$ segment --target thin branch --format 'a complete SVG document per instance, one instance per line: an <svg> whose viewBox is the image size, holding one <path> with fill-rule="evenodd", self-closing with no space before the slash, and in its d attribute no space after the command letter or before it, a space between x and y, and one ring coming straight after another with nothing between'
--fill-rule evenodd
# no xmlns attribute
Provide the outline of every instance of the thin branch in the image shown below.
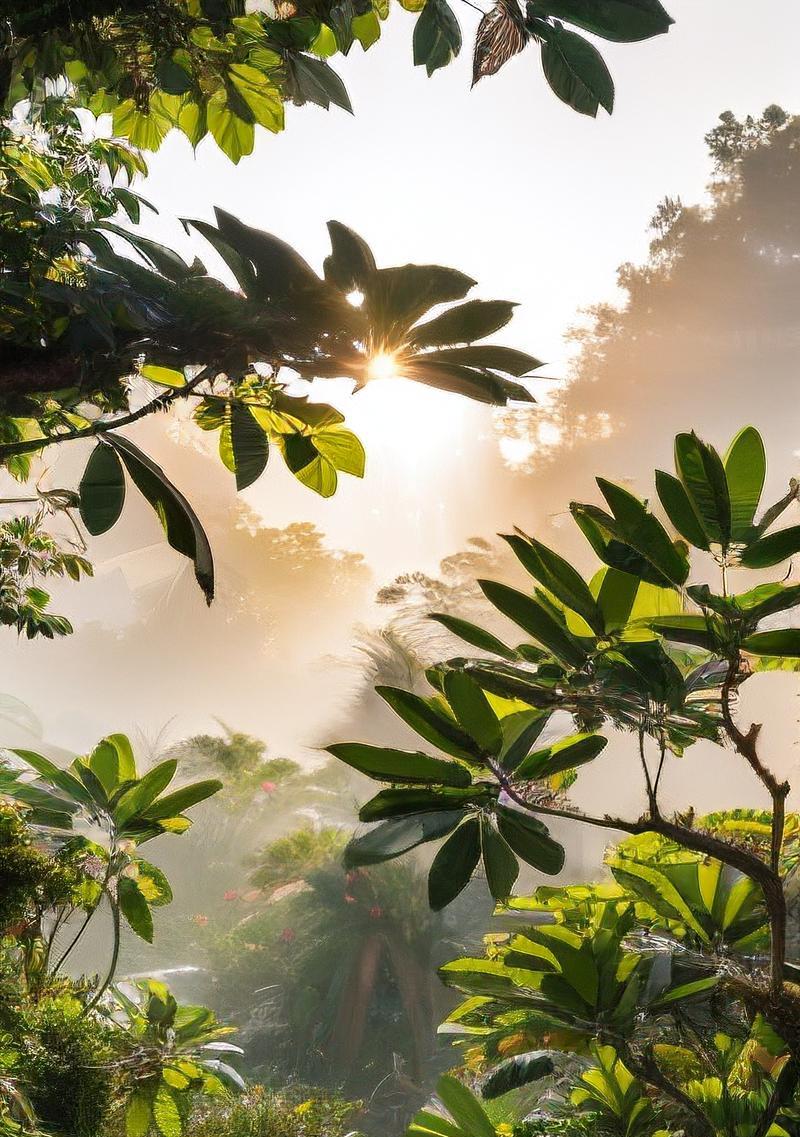
<svg viewBox="0 0 800 1137"><path fill-rule="evenodd" d="M51 445L95 437L131 424L157 411L164 409L179 400L195 393L195 388L202 382L208 379L213 371L217 370L216 366L208 365L182 387L166 392L135 410L114 419L98 419L86 428L61 434L0 445L0 461L15 455L38 452Z"/></svg>

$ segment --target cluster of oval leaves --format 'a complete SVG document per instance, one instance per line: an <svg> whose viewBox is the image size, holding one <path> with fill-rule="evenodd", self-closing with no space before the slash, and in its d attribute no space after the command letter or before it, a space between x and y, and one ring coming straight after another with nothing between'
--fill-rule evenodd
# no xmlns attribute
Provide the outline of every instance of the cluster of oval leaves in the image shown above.
<svg viewBox="0 0 800 1137"><path fill-rule="evenodd" d="M138 367L144 379L178 395L202 363L212 378L224 370L224 389L204 387L194 418L202 430L219 432L219 454L241 490L251 485L265 470L271 447L277 447L293 476L326 498L336 491L338 472L363 477L365 458L360 441L342 425L344 416L331 406L288 395L277 373L283 365L304 379L349 375L359 386L367 382L372 356L390 353L403 377L494 405L533 399L518 379L542 364L524 351L480 342L509 322L515 305L507 301L463 300L476 281L457 270L431 264L379 268L366 241L338 222L329 223L332 249L321 278L289 245L218 210L216 227L200 221L192 223L223 258L240 288L236 292L225 289L199 265L189 266L154 242L128 234L124 235L151 264L141 267L109 250L102 234L89 276L105 299L98 311L87 306L83 288L73 298L82 323L113 318L125 326L116 349L119 368L143 351L148 362ZM213 558L206 536L188 501L149 457L117 431L105 431L91 455L79 488L82 519L92 536L106 532L118 519L124 506L126 475L155 509L171 546L193 561L197 578L209 602L214 594ZM272 377L263 379L252 365L268 359ZM111 330L102 326L96 339L106 347ZM354 291L364 298L357 308L345 300ZM427 320L424 316L439 305L452 305ZM162 315L156 324L151 319L155 304Z"/></svg>
<svg viewBox="0 0 800 1137"><path fill-rule="evenodd" d="M22 99L42 97L44 79L67 75L83 103L96 114L111 112L115 132L144 150L156 150L170 130L177 128L196 146L208 133L234 163L253 150L256 125L273 132L284 129L286 101L352 110L346 88L327 60L336 53L347 54L356 42L366 51L381 37L381 23L389 16L389 0L279 0L249 14L240 0L172 0L168 3L92 0L78 11L66 0L55 0L32 10L9 3L0 6L9 33L0 44L0 100L9 106ZM557 96L580 113L596 115L599 106L613 109L614 85L603 58L591 41L565 26L563 22L616 43L638 41L666 32L672 21L658 0L537 0L522 8L516 0L499 0L480 21L474 52L474 81L495 72L530 43L540 46L544 77ZM399 0L402 7L417 15L413 38L413 62L431 74L458 56L463 38L457 17L446 0Z"/></svg>
<svg viewBox="0 0 800 1137"><path fill-rule="evenodd" d="M522 860L545 873L559 873L565 855L534 811L567 788L577 768L601 755L606 740L596 732L605 725L649 735L660 748L680 753L699 738L718 739L721 683L732 671L741 682L740 652L759 665L800 658L800 629L757 630L761 621L800 604L800 585L762 584L742 594L719 594L706 585L689 585L689 543L725 568L763 568L778 564L800 550L800 525L772 532L772 526L799 493L794 479L786 495L756 518L767 470L763 442L750 426L736 436L724 457L693 434L679 434L675 446L676 474L657 473L660 504L680 535L676 540L644 502L623 487L597 479L608 508L574 502L571 513L605 566L588 584L566 559L520 531L506 538L535 585L530 593L488 580L479 582L489 602L532 639L512 647L487 630L444 613L432 617L484 654L476 659L451 659L426 673L436 692L428 698L394 688L378 688L378 692L417 734L447 757L353 743L332 745L331 753L387 786L361 809L361 821L379 823L351 843L346 857L353 866L386 860L419 845L446 837L430 868L431 905L442 908L466 886L481 860L491 894L500 901L510 896ZM578 732L542 746L542 732L557 733L566 711ZM700 611L683 610L686 599Z"/></svg>

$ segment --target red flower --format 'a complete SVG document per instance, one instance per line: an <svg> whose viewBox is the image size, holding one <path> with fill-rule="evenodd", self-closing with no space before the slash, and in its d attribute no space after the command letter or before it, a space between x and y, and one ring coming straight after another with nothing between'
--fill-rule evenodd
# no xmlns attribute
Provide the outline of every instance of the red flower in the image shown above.
<svg viewBox="0 0 800 1137"><path fill-rule="evenodd" d="M384 914L383 909L379 906L375 905L370 909L369 914L370 918L374 920L378 920L382 918Z"/></svg>
<svg viewBox="0 0 800 1137"><path fill-rule="evenodd" d="M225 892L223 898L226 901L233 901L239 899L239 894L238 890L230 889Z"/></svg>
<svg viewBox="0 0 800 1137"><path fill-rule="evenodd" d="M289 944L294 942L296 938L296 932L291 927L285 927L279 936L282 942Z"/></svg>
<svg viewBox="0 0 800 1137"><path fill-rule="evenodd" d="M348 893L344 893L344 899L346 903L351 904L358 903L355 897Z"/></svg>
<svg viewBox="0 0 800 1137"><path fill-rule="evenodd" d="M269 794L273 793L277 789L277 785L274 781L266 780L260 783L260 788L264 793Z"/></svg>

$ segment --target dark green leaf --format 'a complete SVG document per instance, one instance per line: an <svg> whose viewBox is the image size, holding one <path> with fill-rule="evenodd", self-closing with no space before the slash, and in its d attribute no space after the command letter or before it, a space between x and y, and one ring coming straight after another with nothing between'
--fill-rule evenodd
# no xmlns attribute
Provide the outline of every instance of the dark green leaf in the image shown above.
<svg viewBox="0 0 800 1137"><path fill-rule="evenodd" d="M675 462L678 473L705 531L711 540L727 547L731 534L731 504L724 467L716 450L704 443L694 434L683 433L675 437Z"/></svg>
<svg viewBox="0 0 800 1137"><path fill-rule="evenodd" d="M512 1090L551 1075L554 1071L553 1059L547 1051L530 1051L525 1053L516 1055L499 1063L482 1083L481 1088L482 1096L487 1099L494 1099Z"/></svg>
<svg viewBox="0 0 800 1137"><path fill-rule="evenodd" d="M495 345L471 344L466 347L445 348L428 352L425 357L433 361L461 364L475 368L487 368L518 377L522 377L543 366L543 362L528 354L511 348Z"/></svg>
<svg viewBox="0 0 800 1137"><path fill-rule="evenodd" d="M456 763L432 757L420 752L410 752L356 743L342 743L328 747L328 752L355 769L376 779L393 783L426 783L464 788L471 784L471 775L466 768Z"/></svg>
<svg viewBox="0 0 800 1137"><path fill-rule="evenodd" d="M481 850L480 823L477 816L463 821L447 839L437 853L430 868L428 880L429 906L435 911L439 911L448 905L469 883L480 858Z"/></svg>
<svg viewBox="0 0 800 1137"><path fill-rule="evenodd" d="M438 316L411 329L409 344L415 348L438 347L442 345L469 344L488 336L506 325L513 314L515 303L505 301L471 300L450 309Z"/></svg>
<svg viewBox="0 0 800 1137"><path fill-rule="evenodd" d="M456 788L443 786L434 788L393 788L382 790L361 807L358 819L363 822L372 822L424 812L444 810L452 811L487 799L491 792L488 787Z"/></svg>
<svg viewBox="0 0 800 1137"><path fill-rule="evenodd" d="M452 756L470 761L474 761L480 757L480 751L471 738L451 717L428 701L419 696L401 689L385 686L379 686L374 689L402 719L427 741Z"/></svg>
<svg viewBox="0 0 800 1137"><path fill-rule="evenodd" d="M345 293L357 288L366 294L372 280L377 272L377 266L371 250L365 241L351 229L337 221L328 221L328 227L332 250L331 254L324 262L325 278L335 287Z"/></svg>
<svg viewBox="0 0 800 1137"><path fill-rule="evenodd" d="M160 820L177 816L192 806L214 795L223 788L223 783L216 779L208 779L195 782L183 787L164 797L158 798L153 804L142 810L142 815L149 820Z"/></svg>
<svg viewBox="0 0 800 1137"><path fill-rule="evenodd" d="M267 465L269 454L269 444L267 436L246 406L234 403L231 408L230 427L230 437L234 460L237 492L249 487L260 477Z"/></svg>
<svg viewBox="0 0 800 1137"><path fill-rule="evenodd" d="M545 76L551 88L559 98L580 113L595 117L600 105L611 115L614 103L614 84L603 58L594 46L581 36L556 24L541 48L542 63Z"/></svg>
<svg viewBox="0 0 800 1137"><path fill-rule="evenodd" d="M456 636L475 647L487 652L495 654L507 659L516 659L516 652L504 644L499 639L483 629L465 620L442 613L431 613L429 618L441 624Z"/></svg>
<svg viewBox="0 0 800 1137"><path fill-rule="evenodd" d="M535 539L518 535L505 535L504 537L526 570L542 585L566 606L581 616L596 633L602 634L604 630L603 617L588 586L578 572L563 558Z"/></svg>
<svg viewBox="0 0 800 1137"><path fill-rule="evenodd" d="M793 526L760 538L745 548L741 555L740 561L743 566L749 568L763 568L773 566L800 552L800 526Z"/></svg>
<svg viewBox="0 0 800 1137"><path fill-rule="evenodd" d="M551 838L546 826L533 817L517 809L500 806L497 810L497 818L499 831L517 855L530 865L549 875L555 875L563 869L565 857L564 848Z"/></svg>
<svg viewBox="0 0 800 1137"><path fill-rule="evenodd" d="M495 582L479 580L479 584L487 598L494 606L556 655L572 666L580 668L586 662L586 653L575 638L569 633L565 626L558 622L539 601L505 585Z"/></svg>
<svg viewBox="0 0 800 1137"><path fill-rule="evenodd" d="M673 21L658 0L536 0L536 12L556 17L606 39L618 42L634 42L667 32Z"/></svg>
<svg viewBox="0 0 800 1137"><path fill-rule="evenodd" d="M663 507L670 521L680 535L692 545L703 550L709 550L709 539L682 482L667 472L658 470L655 476L656 488Z"/></svg>
<svg viewBox="0 0 800 1137"><path fill-rule="evenodd" d="M462 671L450 671L444 677L444 693L459 723L476 743L480 750L492 756L497 756L502 748L502 736L500 724L482 689L468 674Z"/></svg>
<svg viewBox="0 0 800 1137"><path fill-rule="evenodd" d="M197 580L209 605L214 596L214 570L212 552L202 525L186 499L167 478L162 469L128 439L114 433L105 435L106 444L113 447L120 457L134 483L158 515L168 541L172 547L193 561Z"/></svg>
<svg viewBox="0 0 800 1137"><path fill-rule="evenodd" d="M731 510L731 536L734 541L744 541L749 535L760 500L766 477L766 455L763 441L758 431L752 425L742 429L734 438L725 456L723 464L729 493Z"/></svg>
<svg viewBox="0 0 800 1137"><path fill-rule="evenodd" d="M437 1084L437 1095L465 1135L472 1137L496 1137L496 1130L473 1093L452 1075L444 1075Z"/></svg>
<svg viewBox="0 0 800 1137"><path fill-rule="evenodd" d="M125 498L125 484L122 466L116 453L110 446L99 443L92 452L79 486L81 518L89 533L94 536L104 533L114 525L121 515Z"/></svg>
<svg viewBox="0 0 800 1137"><path fill-rule="evenodd" d="M764 656L789 657L793 658L800 657L800 628L787 628L755 633L744 640L741 646L745 651Z"/></svg>
<svg viewBox="0 0 800 1137"><path fill-rule="evenodd" d="M415 65L425 65L429 77L437 69L447 65L460 51L462 40L460 28L454 13L445 0L428 0L416 22L413 37L413 56Z"/></svg>
<svg viewBox="0 0 800 1137"><path fill-rule="evenodd" d="M439 839L454 829L463 818L463 810L420 813L407 817L383 821L364 835L353 838L345 849L344 862L346 869L380 863L396 857L423 843Z"/></svg>
<svg viewBox="0 0 800 1137"><path fill-rule="evenodd" d="M507 843L495 828L489 817L481 816L481 843L483 864L490 893L495 900L502 901L509 897L519 874L519 865L516 857Z"/></svg>
<svg viewBox="0 0 800 1137"><path fill-rule="evenodd" d="M121 912L134 932L148 943L153 943L153 921L149 905L134 879L123 876L118 878L117 885L117 898Z"/></svg>

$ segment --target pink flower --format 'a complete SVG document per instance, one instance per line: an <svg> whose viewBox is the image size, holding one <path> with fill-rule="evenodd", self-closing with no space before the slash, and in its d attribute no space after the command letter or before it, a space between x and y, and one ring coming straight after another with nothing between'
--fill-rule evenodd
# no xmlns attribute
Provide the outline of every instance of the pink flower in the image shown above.
<svg viewBox="0 0 800 1137"><path fill-rule="evenodd" d="M208 919L207 915L201 914L196 914L192 917L192 921L198 926L203 927L208 924Z"/></svg>
<svg viewBox="0 0 800 1137"><path fill-rule="evenodd" d="M346 903L351 904L358 903L355 897L348 893L344 893L344 899Z"/></svg>
<svg viewBox="0 0 800 1137"><path fill-rule="evenodd" d="M239 899L239 894L238 890L230 889L225 892L223 898L226 901L233 901Z"/></svg>
<svg viewBox="0 0 800 1137"><path fill-rule="evenodd" d="M274 781L266 780L260 783L260 788L264 793L268 794L272 794L277 789L277 785Z"/></svg>

